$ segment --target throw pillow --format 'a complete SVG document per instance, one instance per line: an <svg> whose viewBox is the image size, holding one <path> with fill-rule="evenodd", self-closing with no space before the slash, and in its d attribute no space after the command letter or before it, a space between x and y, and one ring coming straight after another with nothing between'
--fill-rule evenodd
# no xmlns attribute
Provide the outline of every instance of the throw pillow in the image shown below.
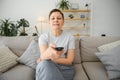
<svg viewBox="0 0 120 80"><path fill-rule="evenodd" d="M110 43L102 45L103 46L98 47L98 49L100 52L109 50L113 48L118 46L119 44L120 46L120 40Z"/></svg>
<svg viewBox="0 0 120 80"><path fill-rule="evenodd" d="M16 65L17 64L16 59L18 58L9 48L5 46L1 46L0 49L0 72L4 72L8 70L10 68Z"/></svg>
<svg viewBox="0 0 120 80"><path fill-rule="evenodd" d="M35 69L37 64L36 61L39 57L40 55L39 49L38 42L37 40L32 40L28 47L21 57L18 58L17 61L30 67L34 69Z"/></svg>
<svg viewBox="0 0 120 80"><path fill-rule="evenodd" d="M105 66L107 70L109 79L113 79L120 78L120 46L118 46L112 49L107 51L101 52L96 53L97 56Z"/></svg>

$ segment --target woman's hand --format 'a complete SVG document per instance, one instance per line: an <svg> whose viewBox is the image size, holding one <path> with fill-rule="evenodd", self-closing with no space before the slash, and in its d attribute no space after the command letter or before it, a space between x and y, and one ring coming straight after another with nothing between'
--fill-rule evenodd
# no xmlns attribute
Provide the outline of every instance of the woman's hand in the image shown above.
<svg viewBox="0 0 120 80"><path fill-rule="evenodd" d="M48 47L49 50L47 51L50 51L50 59L54 61L54 60L59 58L63 52L64 51L59 51L55 50L55 45L54 44L50 44L49 49Z"/></svg>
<svg viewBox="0 0 120 80"><path fill-rule="evenodd" d="M59 56L56 58L51 57L53 58L50 59L56 63L56 60L60 59L60 57L63 52L63 49L62 51L58 51L55 53Z"/></svg>
<svg viewBox="0 0 120 80"><path fill-rule="evenodd" d="M60 58L60 57L63 52L64 51L58 51L54 48L56 47L55 44L51 43L48 48L46 45L40 46L41 50L40 49L41 53L40 60L39 59L36 61L40 62L42 60L50 60L48 59L54 60Z"/></svg>
<svg viewBox="0 0 120 80"><path fill-rule="evenodd" d="M56 60L56 59L60 58L60 57L63 52L64 51L58 51L54 50L53 54L52 52L50 57L52 61Z"/></svg>

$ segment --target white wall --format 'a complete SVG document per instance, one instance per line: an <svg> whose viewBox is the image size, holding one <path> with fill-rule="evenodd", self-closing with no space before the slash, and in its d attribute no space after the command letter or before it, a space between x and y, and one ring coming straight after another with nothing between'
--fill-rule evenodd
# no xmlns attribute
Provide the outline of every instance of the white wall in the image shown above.
<svg viewBox="0 0 120 80"><path fill-rule="evenodd" d="M69 0L70 2L75 3L79 3L80 5L80 9L84 8L83 6L87 3L93 4L92 5L92 34L94 35L98 35L98 36L102 34L111 35L115 36L120 35L120 7L120 0ZM32 32L36 31L34 30L33 30L35 25L39 26L38 27L38 29L40 25L38 21L39 16L45 16L47 20L49 12L49 11L55 7L59 0L0 0L0 19L6 18L10 18L11 20L15 21L21 18L25 18L30 22L31 28ZM45 32L49 29L48 24L43 24L44 26L44 32Z"/></svg>
<svg viewBox="0 0 120 80"><path fill-rule="evenodd" d="M27 19L30 23L31 27L32 28L28 30L32 30L27 32L31 32L29 33L36 31L32 29L36 29L34 27L36 24L39 29L40 27L39 28L40 24L38 20L39 17L42 16L46 17L46 20L48 15L48 14L51 9L54 8L55 8L55 4L57 0L0 0L0 19L7 18L11 18L9 19L15 21L20 19L23 18ZM45 27L47 28L49 27ZM48 29L44 29L46 30Z"/></svg>
<svg viewBox="0 0 120 80"><path fill-rule="evenodd" d="M93 34L96 35L107 34L105 35L112 36L110 35L115 36L120 36L120 0L94 0L93 3Z"/></svg>

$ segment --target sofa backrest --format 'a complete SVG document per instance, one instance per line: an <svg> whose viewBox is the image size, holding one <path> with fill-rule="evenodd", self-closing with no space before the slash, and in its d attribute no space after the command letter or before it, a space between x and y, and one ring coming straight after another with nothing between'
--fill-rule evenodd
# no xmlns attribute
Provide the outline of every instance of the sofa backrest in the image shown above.
<svg viewBox="0 0 120 80"><path fill-rule="evenodd" d="M97 46L98 47L104 44L105 44L119 40L120 40L120 37L112 37L114 36L110 37L99 37L93 36L95 37L82 37L80 40L80 45L81 53L81 57L82 61L98 61L100 60L96 57L95 53L98 52Z"/></svg>
<svg viewBox="0 0 120 80"><path fill-rule="evenodd" d="M9 47L9 49L13 51L17 56L21 56L25 51L29 45L32 40L34 39L38 39L38 37L27 36L23 36L9 37L5 37L1 36L3 37L0 36L0 45L4 44L5 45L8 47ZM80 38L76 37L75 38L75 54L74 63L81 63L80 52L80 47L79 42L80 44Z"/></svg>
<svg viewBox="0 0 120 80"><path fill-rule="evenodd" d="M30 43L33 38L34 37L26 36L19 36L15 37L0 37L0 45L4 45L3 44L8 47L10 48L8 49L11 49L17 56L21 56L24 52Z"/></svg>
<svg viewBox="0 0 120 80"><path fill-rule="evenodd" d="M79 64L77 63L81 63L81 59L80 56L81 58L80 53L80 38L79 37L75 37L75 54L74 63Z"/></svg>
<svg viewBox="0 0 120 80"><path fill-rule="evenodd" d="M92 37L79 37L81 38L75 37L75 56L74 63L81 63L81 61L98 61L100 60L96 57L95 52L98 52L97 47L101 46L101 45L105 44L119 40L120 40L120 37L99 37L96 36ZM4 44L5 45L9 47L17 56L21 56L27 48L32 40L33 39L35 39L35 37L25 36L19 36L15 37L0 37L0 45Z"/></svg>

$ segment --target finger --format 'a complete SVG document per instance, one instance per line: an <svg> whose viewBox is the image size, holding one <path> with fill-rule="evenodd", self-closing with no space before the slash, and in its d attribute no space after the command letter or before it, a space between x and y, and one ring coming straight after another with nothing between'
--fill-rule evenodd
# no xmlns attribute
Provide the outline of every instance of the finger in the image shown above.
<svg viewBox="0 0 120 80"><path fill-rule="evenodd" d="M55 44L51 43L49 46L53 48L55 48Z"/></svg>
<svg viewBox="0 0 120 80"><path fill-rule="evenodd" d="M51 59L53 60L59 58L59 55L54 53L52 54L51 55Z"/></svg>
<svg viewBox="0 0 120 80"><path fill-rule="evenodd" d="M59 55L63 54L63 51L58 51L57 55L58 54Z"/></svg>

